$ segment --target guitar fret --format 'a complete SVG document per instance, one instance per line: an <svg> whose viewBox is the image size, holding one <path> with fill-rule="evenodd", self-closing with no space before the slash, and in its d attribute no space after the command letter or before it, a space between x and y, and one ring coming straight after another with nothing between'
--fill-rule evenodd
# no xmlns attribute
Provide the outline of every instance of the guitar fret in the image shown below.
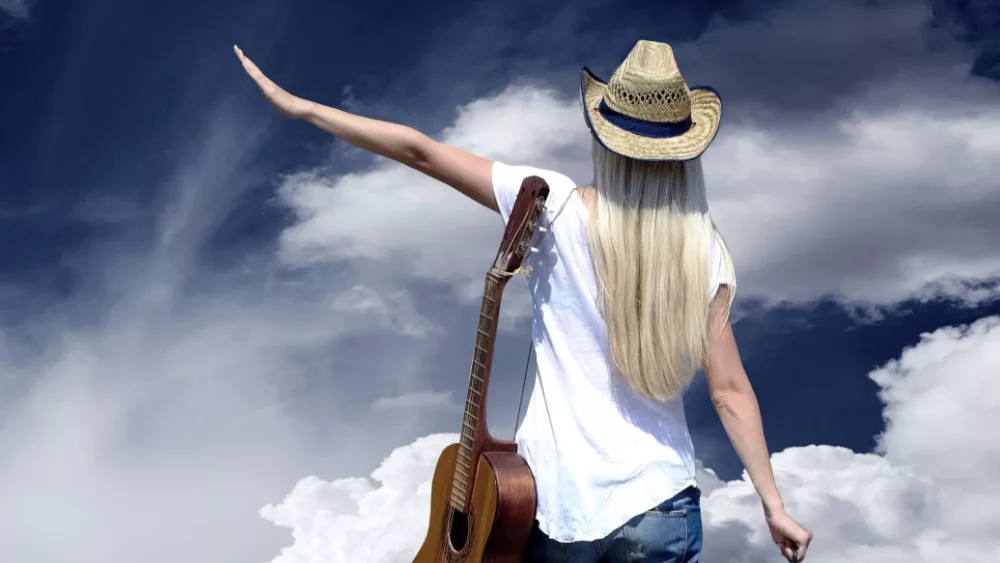
<svg viewBox="0 0 1000 563"><path fill-rule="evenodd" d="M496 335L496 321L500 311L499 305L503 288L512 273L495 263L486 273L479 321L477 326L465 408L460 433L460 443L455 458L450 498L451 506L458 511L466 511L472 499L470 483L473 477L472 463L480 461L475 450L481 423L480 413L484 411L488 377L490 368L489 361L493 353ZM548 196L548 189L542 181L541 186L522 186L522 192L531 191L531 196L520 194L519 199L533 199ZM506 233L504 241L508 244L511 233ZM523 221L534 221L534 216L528 216ZM517 227L521 230L527 228L524 222ZM536 199L534 214L538 212L538 203ZM519 231L516 236L525 236ZM526 225L530 231L533 225ZM532 211L520 210L527 213Z"/></svg>

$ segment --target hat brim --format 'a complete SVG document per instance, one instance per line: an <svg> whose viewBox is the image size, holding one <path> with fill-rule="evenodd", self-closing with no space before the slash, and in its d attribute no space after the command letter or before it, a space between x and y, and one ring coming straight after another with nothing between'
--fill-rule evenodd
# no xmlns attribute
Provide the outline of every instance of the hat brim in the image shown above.
<svg viewBox="0 0 1000 563"><path fill-rule="evenodd" d="M702 154L715 138L719 128L722 112L722 104L720 96L714 89L702 86L690 88L692 126L686 133L671 137L648 137L625 130L609 122L598 110L606 88L606 83L597 78L589 69L584 67L581 78L581 100L587 124L598 141L610 151L636 160L653 161L682 161L694 159Z"/></svg>

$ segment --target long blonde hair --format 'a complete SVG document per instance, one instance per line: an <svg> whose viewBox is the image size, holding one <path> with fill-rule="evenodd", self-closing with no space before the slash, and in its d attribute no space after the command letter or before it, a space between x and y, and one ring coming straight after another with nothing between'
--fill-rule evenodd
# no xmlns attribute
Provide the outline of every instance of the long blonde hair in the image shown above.
<svg viewBox="0 0 1000 563"><path fill-rule="evenodd" d="M594 184L596 195L590 207L588 233L596 271L611 360L619 375L639 394L655 400L664 400L678 396L705 362L710 304L711 249L716 235L723 245L727 271L733 271L728 252L709 215L704 180L700 158L679 162L648 162L635 160L612 153L595 140L593 144Z"/></svg>

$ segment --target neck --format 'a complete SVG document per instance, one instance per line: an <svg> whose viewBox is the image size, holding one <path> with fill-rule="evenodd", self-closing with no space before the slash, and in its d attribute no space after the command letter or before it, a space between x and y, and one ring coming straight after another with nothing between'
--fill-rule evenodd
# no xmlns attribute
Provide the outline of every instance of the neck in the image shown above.
<svg viewBox="0 0 1000 563"><path fill-rule="evenodd" d="M451 499L452 508L463 512L468 503L476 467L478 454L477 448L486 429L485 416L486 399L502 290L506 279L495 270L491 270L487 276L469 379L469 386L463 419Z"/></svg>

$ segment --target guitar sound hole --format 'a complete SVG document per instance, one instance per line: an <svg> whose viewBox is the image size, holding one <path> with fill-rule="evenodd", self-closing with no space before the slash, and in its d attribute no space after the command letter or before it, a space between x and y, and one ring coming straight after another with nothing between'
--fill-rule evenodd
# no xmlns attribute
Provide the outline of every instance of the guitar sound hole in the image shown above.
<svg viewBox="0 0 1000 563"><path fill-rule="evenodd" d="M469 532L469 519L467 514L452 509L449 537L450 545L454 551L459 552L465 547L468 540Z"/></svg>

